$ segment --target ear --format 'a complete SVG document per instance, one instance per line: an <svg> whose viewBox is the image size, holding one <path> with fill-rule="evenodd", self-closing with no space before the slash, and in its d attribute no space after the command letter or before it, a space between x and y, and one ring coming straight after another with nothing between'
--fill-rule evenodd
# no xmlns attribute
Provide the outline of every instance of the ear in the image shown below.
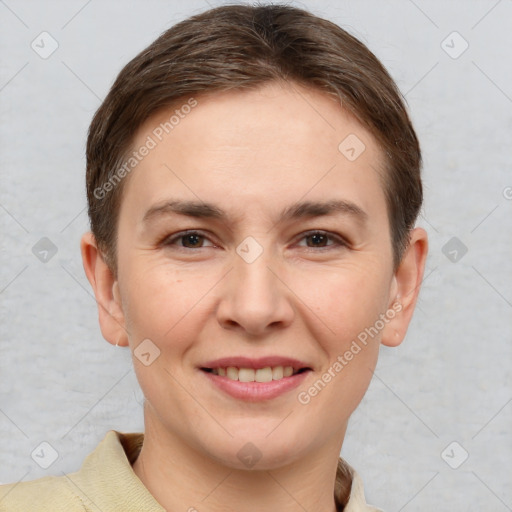
<svg viewBox="0 0 512 512"><path fill-rule="evenodd" d="M398 346L403 340L405 336L414 311L423 278L426 259L428 251L428 237L426 231L422 228L416 228L411 231L409 244L393 277L387 315L390 319L382 333L381 344L388 346ZM390 312L394 312L393 317Z"/></svg>
<svg viewBox="0 0 512 512"><path fill-rule="evenodd" d="M99 323L103 337L110 343L114 345L128 346L128 337L119 289L119 285L98 247L94 236L91 232L87 232L82 236L80 245L84 270L89 281L93 289L98 307Z"/></svg>

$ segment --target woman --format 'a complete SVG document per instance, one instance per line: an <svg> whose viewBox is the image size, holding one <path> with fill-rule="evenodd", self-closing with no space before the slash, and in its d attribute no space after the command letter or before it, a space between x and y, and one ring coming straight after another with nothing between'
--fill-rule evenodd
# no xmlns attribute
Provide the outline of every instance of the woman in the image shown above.
<svg viewBox="0 0 512 512"><path fill-rule="evenodd" d="M145 434L110 431L78 472L0 487L0 510L239 511L270 510L288 511L351 512L377 510L366 504L360 477L339 455L350 416L368 388L381 344L396 346L403 340L415 306L427 253L427 233L414 226L422 201L420 147L399 92L383 66L363 44L336 25L300 9L281 5L258 6L232 5L209 10L173 26L124 67L91 123L87 146L87 188L91 231L83 235L81 247L84 268L96 296L102 333L108 342L131 350L138 380L145 396Z"/></svg>

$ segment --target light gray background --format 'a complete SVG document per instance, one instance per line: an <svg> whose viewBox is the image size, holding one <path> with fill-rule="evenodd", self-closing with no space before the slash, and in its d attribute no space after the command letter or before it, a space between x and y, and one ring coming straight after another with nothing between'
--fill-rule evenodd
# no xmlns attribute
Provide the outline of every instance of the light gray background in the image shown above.
<svg viewBox="0 0 512 512"><path fill-rule="evenodd" d="M342 454L362 475L368 501L389 511L512 510L512 364L512 188L511 140L512 128L512 1L359 1L293 2L341 25L365 42L389 69L407 99L424 153L425 208L419 223L429 231L431 250L417 311L404 344L395 349L383 347L377 370L367 395L352 418ZM79 248L80 235L88 229L84 180L84 148L88 124L121 67L171 25L220 1L54 1L0 0L1 31L0 100L1 243L0 260L1 339L0 366L0 483L75 471L108 430L143 431L141 396L127 349L117 349L103 340L98 325L95 301L83 271ZM30 46L43 30L49 32L60 47L47 59L42 59ZM45 471L30 456L43 440L53 445L59 456ZM44 236L55 244L58 251L46 264L35 257L31 248ZM453 236L469 249L463 257L444 248ZM450 57L462 49L463 40L453 35L441 43L456 30L470 46L459 58Z"/></svg>

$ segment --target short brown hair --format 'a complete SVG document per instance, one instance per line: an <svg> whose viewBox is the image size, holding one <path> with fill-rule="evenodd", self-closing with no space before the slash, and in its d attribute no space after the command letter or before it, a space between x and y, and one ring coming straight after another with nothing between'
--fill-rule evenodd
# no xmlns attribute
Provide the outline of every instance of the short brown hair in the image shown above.
<svg viewBox="0 0 512 512"><path fill-rule="evenodd" d="M384 155L385 165L383 184L387 203L395 268L399 264L422 203L421 158L419 143L406 110L403 98L395 83L381 63L365 45L337 25L301 9L285 5L228 5L212 9L184 20L166 31L122 69L91 123L88 135L86 154L87 160L86 182L89 214L91 229L109 267L117 275L117 227L124 180L112 183L129 150L138 129L152 114L201 94L237 89L252 89L272 81L293 82L333 96L374 136ZM114 186L101 188L110 181Z"/></svg>

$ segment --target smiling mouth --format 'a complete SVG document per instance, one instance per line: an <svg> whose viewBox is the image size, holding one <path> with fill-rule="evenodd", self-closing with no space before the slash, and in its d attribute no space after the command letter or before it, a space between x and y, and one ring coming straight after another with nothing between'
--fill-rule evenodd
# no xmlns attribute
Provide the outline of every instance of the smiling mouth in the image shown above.
<svg viewBox="0 0 512 512"><path fill-rule="evenodd" d="M306 367L298 369L295 369L291 366L269 366L259 369L238 367L228 366L230 367L206 368L201 368L201 370L209 373L235 381L244 382L258 382L262 383L280 380L311 370L312 369Z"/></svg>

